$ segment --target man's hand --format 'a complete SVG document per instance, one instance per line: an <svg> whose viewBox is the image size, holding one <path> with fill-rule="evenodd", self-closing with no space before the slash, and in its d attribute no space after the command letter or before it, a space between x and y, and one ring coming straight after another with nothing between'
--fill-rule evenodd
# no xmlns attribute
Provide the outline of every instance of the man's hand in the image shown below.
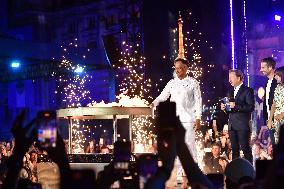
<svg viewBox="0 0 284 189"><path fill-rule="evenodd" d="M221 140L221 144L223 148L224 147L226 146L226 141L227 141L226 137L222 136L220 140Z"/></svg>
<svg viewBox="0 0 284 189"><path fill-rule="evenodd" d="M200 121L200 119L196 119L195 124L195 130L199 130L201 126Z"/></svg>
<svg viewBox="0 0 284 189"><path fill-rule="evenodd" d="M235 102L229 102L229 105L231 109L234 109L235 107Z"/></svg>
<svg viewBox="0 0 284 189"><path fill-rule="evenodd" d="M160 104L154 101L148 106L151 108L155 108Z"/></svg>
<svg viewBox="0 0 284 189"><path fill-rule="evenodd" d="M34 119L25 126L24 127L24 122L26 115L26 111L22 111L16 118L13 124L13 126L11 130L15 139L15 151L18 152L22 155L24 155L27 150L28 152L28 150L31 145L35 140L37 131L35 127L35 122L36 120Z"/></svg>
<svg viewBox="0 0 284 189"><path fill-rule="evenodd" d="M224 171L227 164L227 161L225 160L219 159L219 163L221 166Z"/></svg>

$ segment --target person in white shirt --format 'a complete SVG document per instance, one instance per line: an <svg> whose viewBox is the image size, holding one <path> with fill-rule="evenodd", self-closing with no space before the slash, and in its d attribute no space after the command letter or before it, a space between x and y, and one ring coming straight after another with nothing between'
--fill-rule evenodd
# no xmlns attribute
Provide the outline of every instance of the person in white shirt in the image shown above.
<svg viewBox="0 0 284 189"><path fill-rule="evenodd" d="M200 87L199 82L195 79L189 76L188 75L188 61L185 59L177 58L174 63L175 69L175 77L169 81L159 96L153 101L151 106L154 107L158 106L159 103L165 101L170 97L170 101L175 102L176 104L176 113L180 120L183 126L186 130L185 141L195 162L197 162L197 152L195 140L195 130L198 130L200 127L200 122L202 110L202 103ZM171 187L175 185L175 177L177 182L180 178L184 176L183 170L180 162L176 161L176 165L171 177L167 183L167 187ZM186 183L186 182L183 178L183 182Z"/></svg>
<svg viewBox="0 0 284 189"><path fill-rule="evenodd" d="M275 68L276 64L275 60L271 57L268 57L261 60L261 65L260 72L262 72L264 76L265 76L268 78L265 89L265 95L263 99L263 113L264 125L267 125L268 120L270 116L271 107L273 103L274 96L274 92L276 88L277 84L277 82L275 78L274 79L275 73ZM275 143L274 132L275 132L273 128L269 128L271 141L274 145Z"/></svg>
<svg viewBox="0 0 284 189"><path fill-rule="evenodd" d="M202 103L200 87L199 82L195 79L187 75L188 69L188 60L177 58L174 63L175 69L176 77L170 80L165 87L159 96L153 101L152 105L155 107L160 103L158 102L166 101L170 96L170 101L176 102L176 112L179 117L181 122L186 130L186 134L185 139L188 146L192 155L196 159L197 157L195 143L195 132L194 128L199 130L200 126L200 122L202 110Z"/></svg>

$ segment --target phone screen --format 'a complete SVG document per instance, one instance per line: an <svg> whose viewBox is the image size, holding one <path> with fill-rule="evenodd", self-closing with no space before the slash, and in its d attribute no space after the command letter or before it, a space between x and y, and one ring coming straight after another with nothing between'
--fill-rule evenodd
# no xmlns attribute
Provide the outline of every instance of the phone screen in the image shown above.
<svg viewBox="0 0 284 189"><path fill-rule="evenodd" d="M39 123L38 130L38 141L40 146L44 148L53 147L57 146L56 145L57 132L56 121L56 113L53 111L42 111L38 113L38 125Z"/></svg>
<svg viewBox="0 0 284 189"><path fill-rule="evenodd" d="M140 154L138 161L139 179L139 184L140 188L144 188L144 186L150 177L157 173L158 165L158 159L157 155L151 154L142 154L141 156Z"/></svg>

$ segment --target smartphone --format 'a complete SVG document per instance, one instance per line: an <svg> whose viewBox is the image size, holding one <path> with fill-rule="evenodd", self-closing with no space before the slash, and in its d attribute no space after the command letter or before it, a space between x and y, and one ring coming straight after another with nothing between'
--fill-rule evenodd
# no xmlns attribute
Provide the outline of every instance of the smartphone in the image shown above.
<svg viewBox="0 0 284 189"><path fill-rule="evenodd" d="M129 141L123 142L125 141L116 141L114 145L114 154L113 152L114 158L114 168L115 172L121 176L128 176L131 174L130 169L131 151L131 144Z"/></svg>
<svg viewBox="0 0 284 189"><path fill-rule="evenodd" d="M157 124L160 128L172 130L176 124L176 103L174 102L166 101L164 102L160 102L157 108L158 115L157 118Z"/></svg>
<svg viewBox="0 0 284 189"><path fill-rule="evenodd" d="M145 185L149 178L156 174L158 167L158 156L154 154L141 154L138 158L138 164L139 182L139 188L142 189L143 189Z"/></svg>
<svg viewBox="0 0 284 189"><path fill-rule="evenodd" d="M57 130L56 117L56 112L54 111L40 111L37 116L38 120L38 142L40 147L45 148L52 147L56 147Z"/></svg>

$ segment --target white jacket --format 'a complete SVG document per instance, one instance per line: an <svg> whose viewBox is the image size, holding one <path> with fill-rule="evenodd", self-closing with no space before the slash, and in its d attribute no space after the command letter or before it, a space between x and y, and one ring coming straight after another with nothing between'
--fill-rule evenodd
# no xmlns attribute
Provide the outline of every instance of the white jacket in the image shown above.
<svg viewBox="0 0 284 189"><path fill-rule="evenodd" d="M176 102L176 108L177 114L180 118L181 122L193 122L197 119L201 119L202 107L202 103L200 87L199 82L195 79L188 76L181 80L177 77L169 81L161 93L153 102L154 106L157 106L160 102L165 101L171 96L170 101L175 102Z"/></svg>

